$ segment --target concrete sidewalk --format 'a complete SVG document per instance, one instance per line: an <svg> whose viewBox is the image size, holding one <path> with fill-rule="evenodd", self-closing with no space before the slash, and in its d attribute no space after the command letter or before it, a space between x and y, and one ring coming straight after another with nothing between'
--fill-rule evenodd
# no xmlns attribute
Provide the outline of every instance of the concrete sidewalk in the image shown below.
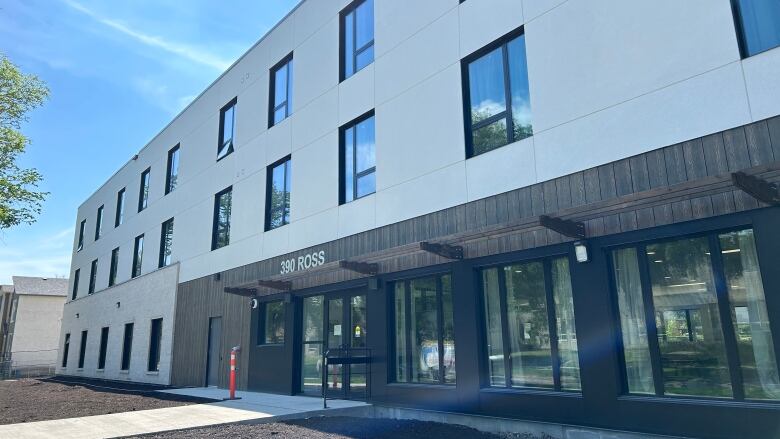
<svg viewBox="0 0 780 439"><path fill-rule="evenodd" d="M0 425L0 438L76 438L91 439L119 437L239 422L269 422L327 414L341 414L351 409L358 409L369 406L361 402L334 400L328 400L329 410L323 412L321 399L308 397L276 395L248 392L238 392L237 397L241 400L228 401L104 415L6 425ZM167 390L162 392L211 398L221 398L227 396L225 390L208 388Z"/></svg>

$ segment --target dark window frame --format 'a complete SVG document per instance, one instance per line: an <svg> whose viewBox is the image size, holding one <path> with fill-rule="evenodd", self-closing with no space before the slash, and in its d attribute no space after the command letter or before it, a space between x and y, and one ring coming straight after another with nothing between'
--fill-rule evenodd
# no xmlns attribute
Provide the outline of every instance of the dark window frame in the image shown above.
<svg viewBox="0 0 780 439"><path fill-rule="evenodd" d="M525 28L521 26L472 53L461 60L462 93L463 103L466 150L466 159L472 158L485 153L490 152L524 139L515 139L512 102L510 68L508 52L508 44L518 38L525 35ZM504 89L506 104L506 109L501 112L475 124L472 120L469 65L499 48L502 48ZM507 120L507 143L479 154L474 154L473 133L477 130L490 125L501 120ZM532 135L526 138L534 137Z"/></svg>
<svg viewBox="0 0 780 439"><path fill-rule="evenodd" d="M79 231L79 236L77 244L77 248L76 251L79 252L84 248L84 236L86 225L86 219L84 219L80 222Z"/></svg>
<svg viewBox="0 0 780 439"><path fill-rule="evenodd" d="M161 224L160 246L158 258L158 268L162 268L168 266L172 261L172 246L174 222L174 218L172 217ZM167 245L166 232L170 232L170 246Z"/></svg>
<svg viewBox="0 0 780 439"><path fill-rule="evenodd" d="M178 172L180 153L180 144L177 144L168 151L167 160L166 173L165 188L164 195L167 195L177 188L178 180ZM176 164L175 169L173 166L173 160L175 154Z"/></svg>
<svg viewBox="0 0 780 439"><path fill-rule="evenodd" d="M230 230L231 226L230 224L232 217L232 192L233 188L232 185L214 195L214 201L213 219L212 228L212 238L211 249L212 251L229 246L230 244ZM226 242L223 246L218 246L218 230L219 214L220 198L229 193L231 194L231 198L230 202L231 206L231 214L227 217L226 232Z"/></svg>
<svg viewBox="0 0 780 439"><path fill-rule="evenodd" d="M78 296L78 290L80 278L80 268L74 271L74 280L72 292L71 300L75 300Z"/></svg>
<svg viewBox="0 0 780 439"><path fill-rule="evenodd" d="M126 188L123 188L117 192L117 203L115 213L115 228L123 224L126 198Z"/></svg>
<svg viewBox="0 0 780 439"><path fill-rule="evenodd" d="M237 97L234 97L220 109L219 116L219 125L217 147L217 161L219 161L233 153L235 149L235 117L237 102ZM232 116L232 122L231 126L232 130L231 135L229 140L223 142L225 131L225 115L231 108L233 109Z"/></svg>
<svg viewBox="0 0 780 439"><path fill-rule="evenodd" d="M151 319L150 326L150 334L149 349L147 361L147 372L159 372L160 366L162 344L163 318Z"/></svg>
<svg viewBox="0 0 780 439"><path fill-rule="evenodd" d="M271 300L261 303L258 321L257 334L257 344L261 346L281 346L285 345L286 331L286 317L287 307L284 299L279 299L277 300ZM271 304L281 304L283 313L285 318L282 323L282 342L269 342L267 338L268 334L266 330L268 307Z"/></svg>
<svg viewBox="0 0 780 439"><path fill-rule="evenodd" d="M116 280L118 268L119 251L119 247L112 249L109 273L108 286L111 287L116 284Z"/></svg>
<svg viewBox="0 0 780 439"><path fill-rule="evenodd" d="M141 275L142 271L144 239L144 233L135 237L134 241L133 254L133 258L131 270L131 278L135 278Z"/></svg>
<svg viewBox="0 0 780 439"><path fill-rule="evenodd" d="M292 105L292 73L290 68L294 59L294 53L291 52L269 70L269 94L268 117L268 127L269 129L289 118L292 114L291 103ZM276 72L287 65L286 86L286 96L284 102L275 106L276 95L275 97L276 81ZM285 108L285 116L280 122L275 122L275 112L283 107Z"/></svg>
<svg viewBox="0 0 780 439"><path fill-rule="evenodd" d="M151 167L147 167L141 174L139 193L138 206L138 212L140 213L148 207L149 198L150 182L150 177Z"/></svg>
<svg viewBox="0 0 780 439"><path fill-rule="evenodd" d="M134 322L127 322L124 326L122 349L121 357L120 362L120 371L129 371L131 363L134 326Z"/></svg>
<svg viewBox="0 0 780 439"><path fill-rule="evenodd" d="M353 179L352 183L353 199L349 200L346 199L346 189L347 185L345 172L348 165L346 162L346 132L351 129L355 129L361 123L375 117L375 110L373 109L342 125L339 129L339 204L341 205L374 195L376 192L376 185L373 192L357 197L357 190L358 180L363 177L376 173L376 163L370 168L363 171L358 174L356 170L357 166L357 157L356 150L357 141L356 129L353 137L353 162L351 162ZM376 153L376 133L374 133L374 150Z"/></svg>
<svg viewBox="0 0 780 439"><path fill-rule="evenodd" d="M353 53L347 54L345 42L346 36L346 21L349 14L356 11L359 6L369 0L355 0L341 10L339 18L339 53L339 61L340 67L339 78L339 82L343 82L375 62L376 56L371 62L358 71L357 66L357 57L362 53L370 48L375 47L375 30L372 40L359 48L357 47L357 13L353 14L353 39L352 43ZM346 70L347 60L348 55L351 57L353 73L348 76ZM372 20L376 22L374 13Z"/></svg>
<svg viewBox="0 0 780 439"><path fill-rule="evenodd" d="M273 213L278 210L286 211L291 211L290 201L291 195L291 187L287 187L287 173L291 171L291 154L268 166L266 173L266 190L265 213L265 232L270 231L290 224L289 214L286 216L282 213L282 224L273 228L271 222ZM285 175L284 179L285 183L284 192L288 197L286 202L286 206L277 207L273 206L272 194L273 182L273 171L280 166L285 166Z"/></svg>
<svg viewBox="0 0 780 439"><path fill-rule="evenodd" d="M97 370L104 370L106 361L108 342L109 331L109 327L102 327L101 330L101 335L99 349L99 354L98 359Z"/></svg>
<svg viewBox="0 0 780 439"><path fill-rule="evenodd" d="M86 355L86 347L87 343L88 331L84 329L81 334L79 353L79 357L77 367L80 370L84 368L85 359Z"/></svg>
<svg viewBox="0 0 780 439"><path fill-rule="evenodd" d="M104 205L101 205L97 210L96 216L95 235L94 240L96 241L100 239L102 235L102 228L104 213Z"/></svg>
<svg viewBox="0 0 780 439"><path fill-rule="evenodd" d="M61 361L61 367L63 368L67 368L68 358L69 354L70 340L71 333L66 333L64 338L63 347L63 353Z"/></svg>
<svg viewBox="0 0 780 439"><path fill-rule="evenodd" d="M752 53L750 52L746 38L746 31L744 23L742 8L740 4L740 0L731 0L732 13L741 59L746 59L774 49L780 47L780 44Z"/></svg>
<svg viewBox="0 0 780 439"><path fill-rule="evenodd" d="M88 295L91 295L95 293L96 284L98 267L98 259L96 259L91 262L90 277L89 285L88 290Z"/></svg>

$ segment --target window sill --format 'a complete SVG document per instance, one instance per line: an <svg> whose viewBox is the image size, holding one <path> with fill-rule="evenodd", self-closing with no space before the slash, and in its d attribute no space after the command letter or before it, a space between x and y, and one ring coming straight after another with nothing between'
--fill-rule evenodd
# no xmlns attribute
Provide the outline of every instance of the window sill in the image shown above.
<svg viewBox="0 0 780 439"><path fill-rule="evenodd" d="M119 374L124 375L129 375L129 370L121 370L120 369Z"/></svg>
<svg viewBox="0 0 780 439"><path fill-rule="evenodd" d="M426 383L399 383L393 382L387 384L387 387L398 388L408 388L412 389L419 388L431 388L456 391L456 384L448 384Z"/></svg>
<svg viewBox="0 0 780 439"><path fill-rule="evenodd" d="M102 373L100 374L104 373L104 369L96 369L96 373Z"/></svg>
<svg viewBox="0 0 780 439"><path fill-rule="evenodd" d="M220 157L218 156L216 160L217 163L233 154L234 150L231 146L231 150L224 155Z"/></svg>
<svg viewBox="0 0 780 439"><path fill-rule="evenodd" d="M147 371L146 374L148 376L157 376L159 375L159 371Z"/></svg>
<svg viewBox="0 0 780 439"><path fill-rule="evenodd" d="M702 406L732 406L780 410L780 403L771 401L758 401L754 400L746 401L742 401L726 398L677 396L635 395L622 395L617 398L618 401L623 402L646 404L672 404Z"/></svg>
<svg viewBox="0 0 780 439"><path fill-rule="evenodd" d="M576 398L581 399L582 395L581 391L556 391L552 389L532 388L514 388L492 387L488 387L480 389L480 393L491 394L501 394L521 396L536 396L557 397Z"/></svg>

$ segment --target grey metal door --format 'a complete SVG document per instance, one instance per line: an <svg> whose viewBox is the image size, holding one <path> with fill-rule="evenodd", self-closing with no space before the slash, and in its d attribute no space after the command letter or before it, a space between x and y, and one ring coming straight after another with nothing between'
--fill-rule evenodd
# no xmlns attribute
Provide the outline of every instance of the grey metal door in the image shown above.
<svg viewBox="0 0 780 439"><path fill-rule="evenodd" d="M206 386L218 386L221 367L222 365L221 329L221 317L210 317L209 322L207 371L207 379Z"/></svg>

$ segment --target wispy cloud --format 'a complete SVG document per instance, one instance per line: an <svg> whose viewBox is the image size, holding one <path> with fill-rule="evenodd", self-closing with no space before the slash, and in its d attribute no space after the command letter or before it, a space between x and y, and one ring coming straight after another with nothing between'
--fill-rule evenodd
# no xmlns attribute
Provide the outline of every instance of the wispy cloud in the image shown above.
<svg viewBox="0 0 780 439"><path fill-rule="evenodd" d="M73 237L73 228L67 228L48 235L41 236L22 246L9 247L0 243L0 283L11 283L11 276L20 275L58 277L67 276L70 270L71 248Z"/></svg>
<svg viewBox="0 0 780 439"><path fill-rule="evenodd" d="M220 72L225 70L230 66L231 62L206 51L198 48L183 44L166 40L158 36L150 35L142 31L134 29L117 20L107 17L101 15L81 4L73 0L62 0L67 6L88 16L94 20L149 47L159 49L196 63L210 67Z"/></svg>

